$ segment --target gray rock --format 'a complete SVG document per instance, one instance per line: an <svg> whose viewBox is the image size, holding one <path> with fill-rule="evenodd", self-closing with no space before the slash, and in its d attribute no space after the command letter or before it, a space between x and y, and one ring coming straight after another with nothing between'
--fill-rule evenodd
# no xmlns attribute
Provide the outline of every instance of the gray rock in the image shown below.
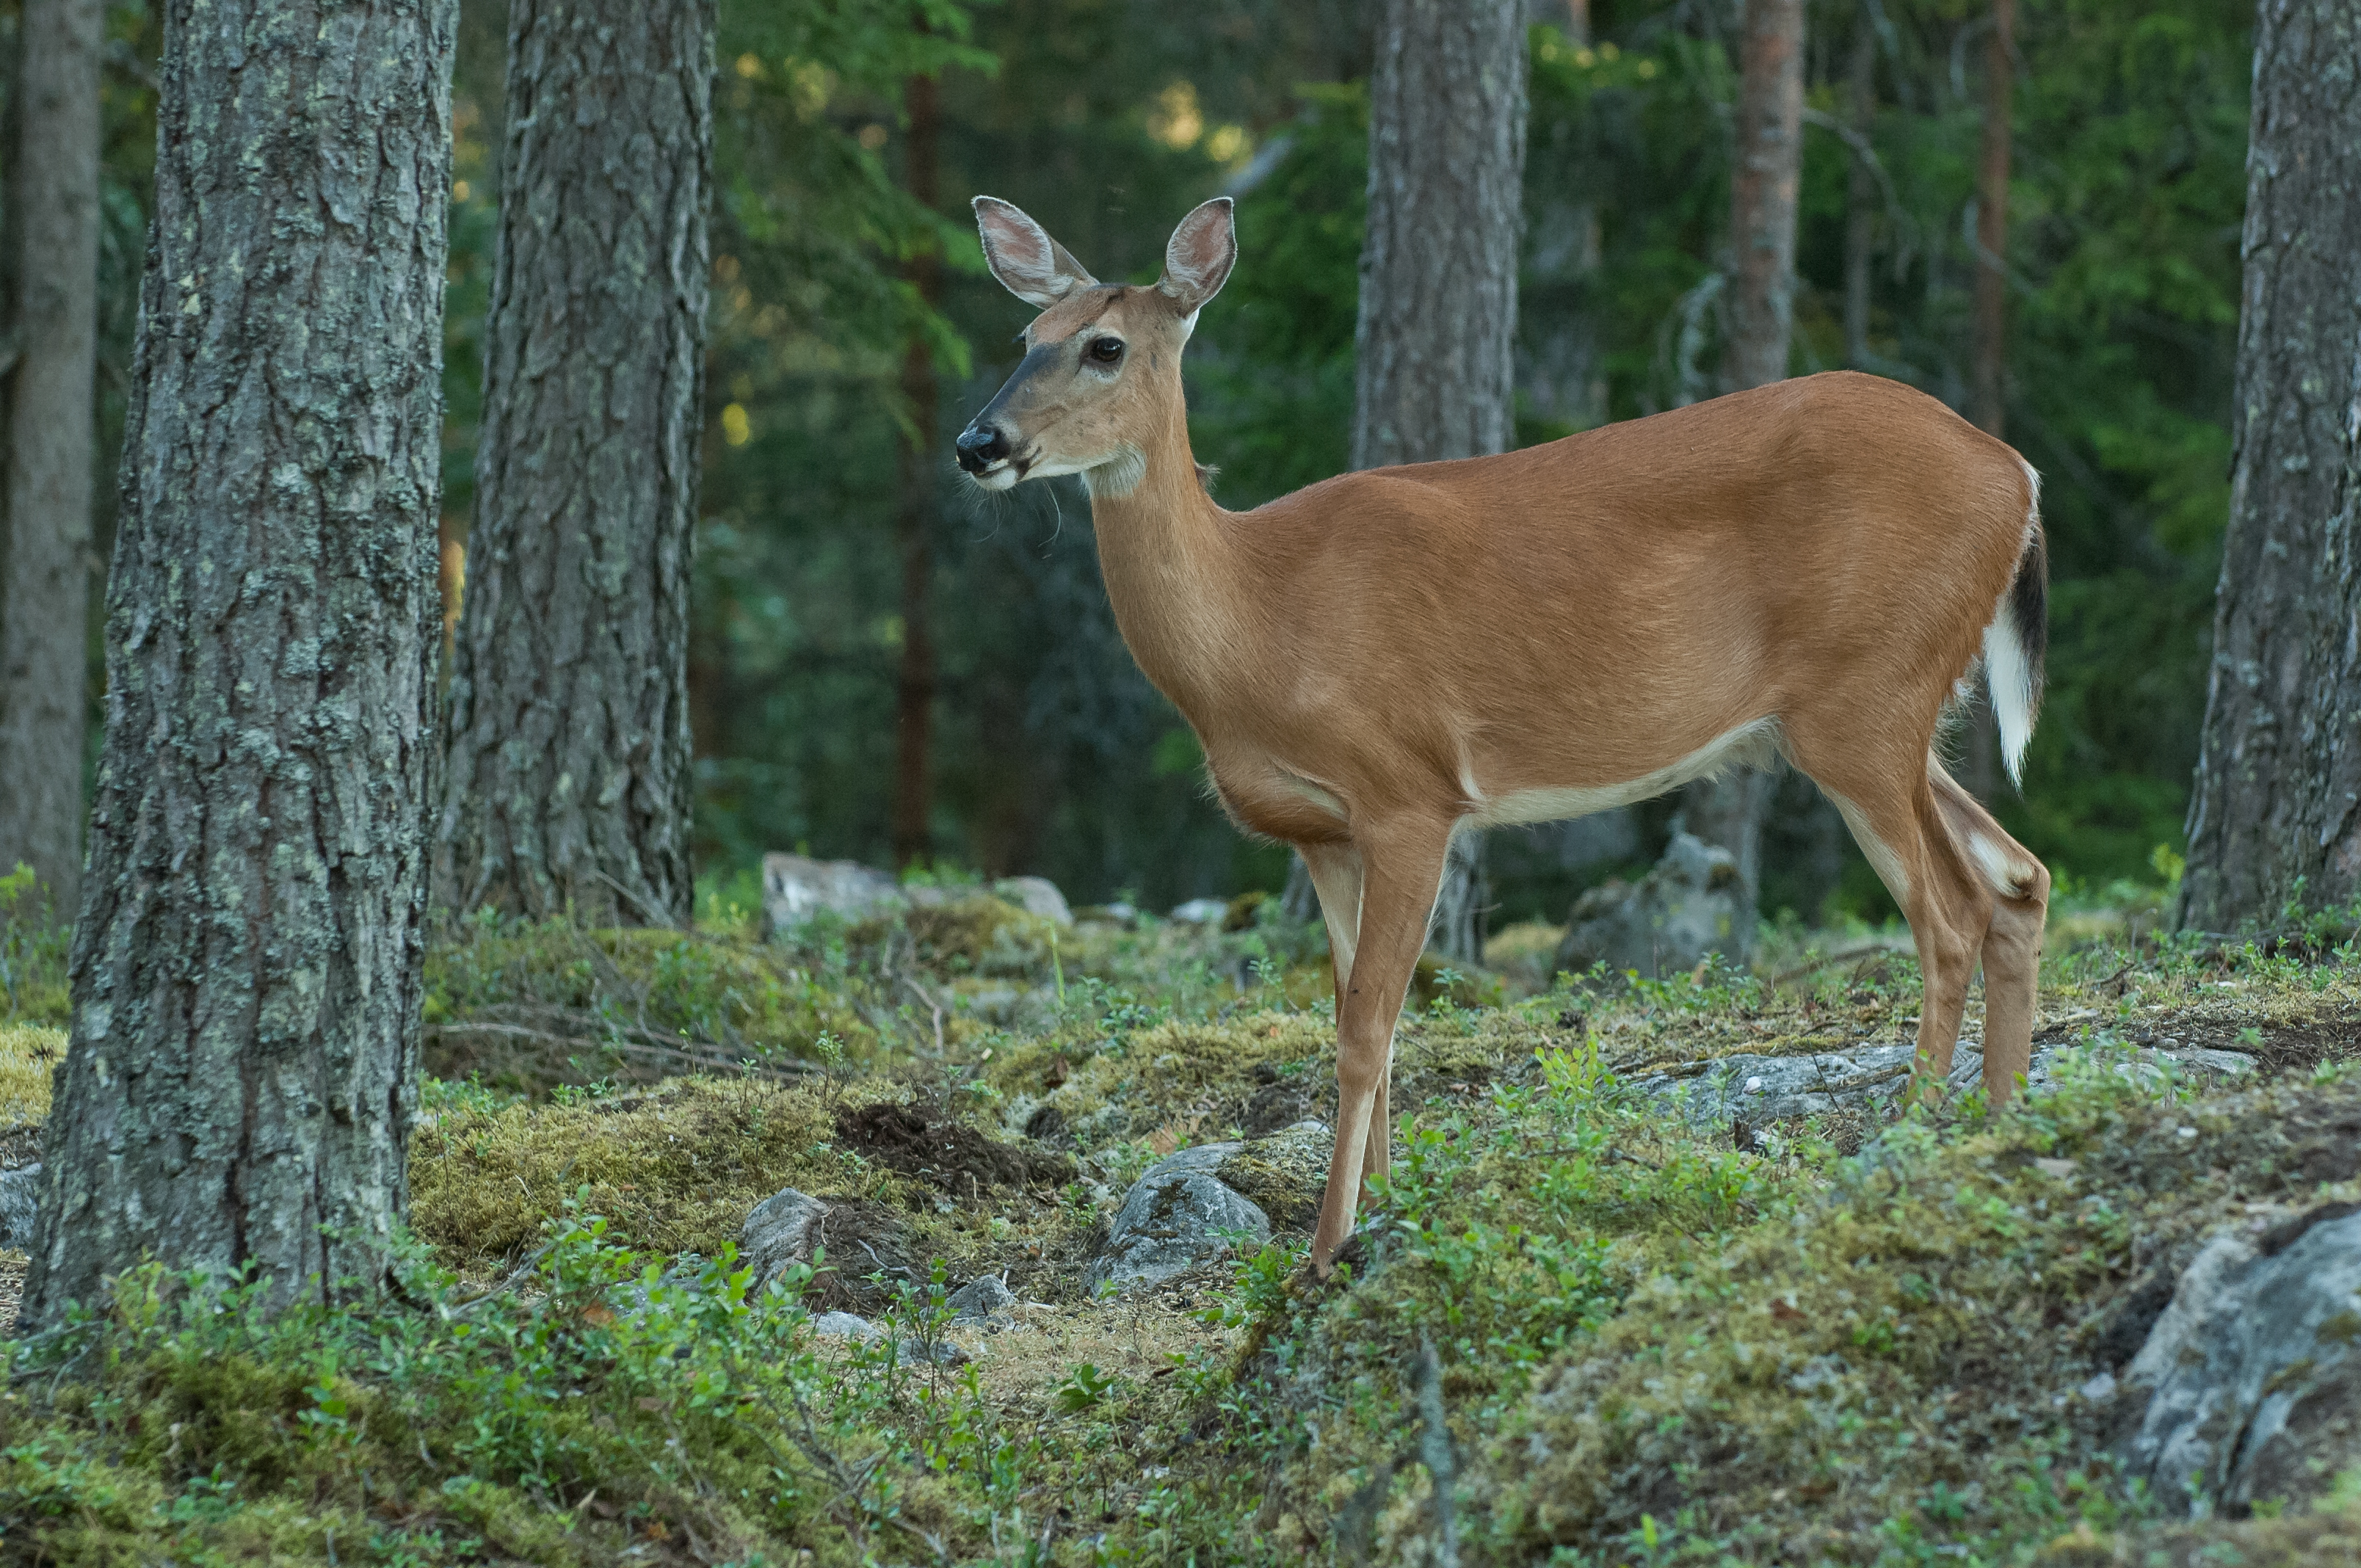
<svg viewBox="0 0 2361 1568"><path fill-rule="evenodd" d="M1204 1258L1219 1255L1229 1245L1225 1233L1245 1232L1258 1242L1269 1239L1270 1223L1262 1209L1222 1182L1214 1174L1223 1162L1245 1146L1238 1143L1219 1143L1180 1151L1155 1164L1130 1188L1112 1224L1108 1242L1089 1268L1088 1283L1094 1291L1107 1282L1125 1291L1160 1284Z"/></svg>
<svg viewBox="0 0 2361 1568"><path fill-rule="evenodd" d="M2166 1080L2168 1065L2182 1078L2236 1079L2257 1071L2253 1058L2237 1052L2202 1047L2126 1047L2101 1036L2092 1047L2067 1041L2037 1046L2026 1075L2027 1090L2043 1089L2056 1083L2060 1064L2075 1055L2092 1050L2120 1055L2112 1067L2119 1076L2150 1088L2160 1088ZM1972 1089L1982 1084L1982 1057L1980 1040L1960 1041L1947 1081L1953 1090Z"/></svg>
<svg viewBox="0 0 2361 1568"><path fill-rule="evenodd" d="M880 1331L875 1324L852 1313L836 1310L821 1314L812 1319L812 1329L815 1334L867 1341L877 1336Z"/></svg>
<svg viewBox="0 0 2361 1568"><path fill-rule="evenodd" d="M1911 1043L1866 1046L1846 1051L1792 1056L1736 1055L1715 1059L1688 1075L1658 1074L1634 1081L1634 1090L1676 1103L1693 1123L1725 1130L1737 1120L1755 1125L1828 1112L1901 1091L1916 1050Z"/></svg>
<svg viewBox="0 0 2361 1568"><path fill-rule="evenodd" d="M2159 1499L2180 1500L2198 1517L2219 1506L2240 1511L2268 1497L2300 1502L2361 1459L2361 1205L2342 1202L2293 1216L2260 1233L2246 1230L2215 1235L2182 1272L2171 1301L2124 1375L2125 1393L2146 1399L2137 1427L2121 1446L2127 1475L2144 1478Z"/></svg>
<svg viewBox="0 0 2361 1568"><path fill-rule="evenodd" d="M1707 953L1730 950L1745 938L1738 924L1752 916L1739 908L1741 886L1738 865L1728 851L1685 833L1676 835L1660 861L1636 885L1615 880L1584 894L1572 907L1568 930L1554 959L1554 969L1579 973L1603 959L1613 972L1634 970L1645 978L1694 968Z"/></svg>
<svg viewBox="0 0 2361 1568"><path fill-rule="evenodd" d="M1756 1126L1894 1097L1905 1089L1916 1053L1915 1042L1866 1044L1840 1051L1788 1056L1735 1055L1716 1058L1689 1072L1657 1074L1634 1081L1633 1089L1680 1105L1689 1119L1699 1125L1726 1130L1735 1121ZM2167 1063L2181 1074L2235 1078L2255 1071L2253 1059L2235 1052L2191 1048L2166 1051L2123 1048L2112 1066L2115 1072L2155 1088L2162 1085ZM2028 1091L2041 1091L2056 1083L2060 1065L2086 1048L2073 1044L2051 1044L2037 1047L2026 1075ZM1982 1058L1979 1041L1964 1040L1956 1049L1948 1085L1955 1092L1981 1086Z"/></svg>
<svg viewBox="0 0 2361 1568"><path fill-rule="evenodd" d="M1066 927L1073 924L1073 916L1067 900L1056 884L1045 878L1034 875L1001 879L992 885L994 895L1025 910L1029 914Z"/></svg>
<svg viewBox="0 0 2361 1568"><path fill-rule="evenodd" d="M812 1332L817 1335L870 1343L885 1336L888 1331L878 1324L849 1312L838 1310L820 1314L811 1321ZM928 1361L944 1366L962 1365L974 1358L971 1353L947 1339L937 1339L931 1345L907 1337L897 1340L896 1354L902 1361Z"/></svg>
<svg viewBox="0 0 2361 1568"><path fill-rule="evenodd" d="M741 1259L752 1272L752 1287L757 1289L796 1264L807 1262L822 1241L823 1224L829 1209L822 1201L788 1187L756 1204L742 1225L739 1246Z"/></svg>
<svg viewBox="0 0 2361 1568"><path fill-rule="evenodd" d="M38 1162L0 1172L0 1245L22 1250L30 1248L37 1209L41 1165Z"/></svg>
<svg viewBox="0 0 2361 1568"><path fill-rule="evenodd" d="M962 1325L981 1325L1009 1319L1007 1310L1015 1305L1016 1298L1001 1277L985 1274L950 1294L945 1302L954 1312L953 1322Z"/></svg>
<svg viewBox="0 0 2361 1568"><path fill-rule="evenodd" d="M906 906L908 901L892 874L850 861L820 861L798 855L774 852L764 857L762 869L763 912L768 931L773 934L796 927L825 910L854 920L884 910Z"/></svg>
<svg viewBox="0 0 2361 1568"><path fill-rule="evenodd" d="M1170 918L1176 922L1190 924L1220 924L1227 916L1228 905L1226 901L1211 898L1197 898L1186 902L1171 910Z"/></svg>

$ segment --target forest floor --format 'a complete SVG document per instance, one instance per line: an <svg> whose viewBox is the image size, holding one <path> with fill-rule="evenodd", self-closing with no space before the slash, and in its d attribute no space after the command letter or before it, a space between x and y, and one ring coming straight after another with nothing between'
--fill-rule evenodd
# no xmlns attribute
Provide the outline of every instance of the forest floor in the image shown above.
<svg viewBox="0 0 2361 1568"><path fill-rule="evenodd" d="M2157 938L2119 909L2062 911L2043 976L2037 1090L1995 1115L1973 1091L1904 1113L1898 1071L1801 1115L1725 1116L1726 1099L1782 1058L1889 1062L1916 1023L1917 971L1899 932L1774 933L1750 973L1712 967L1664 981L1545 976L1546 930L1508 932L1497 972L1424 969L1398 1039L1394 1169L1332 1284L1301 1272L1334 1095L1333 1014L1321 938L1242 900L1221 927L1089 917L1062 929L982 896L763 943L743 913L712 906L696 934L476 923L434 948L403 1291L383 1301L283 1313L149 1269L88 1324L17 1345L0 1411L0 1562L1297 1563L2348 1564L2361 1560L2361 1474L2319 1475L2307 1495L2226 1519L2124 1482L2112 1383L2202 1236L2361 1194L2361 952L2325 924L2266 941ZM1127 1187L1160 1156L1220 1139L1246 1143L1222 1173L1268 1213L1274 1240L1230 1248L1151 1292L1093 1292L1087 1271ZM757 1287L735 1253L750 1209L789 1186L829 1205L818 1262ZM0 1167L33 1157L58 1032L0 1029ZM954 1323L947 1294L991 1273L1016 1298L988 1327ZM829 1310L869 1319L871 1339L815 1332Z"/></svg>

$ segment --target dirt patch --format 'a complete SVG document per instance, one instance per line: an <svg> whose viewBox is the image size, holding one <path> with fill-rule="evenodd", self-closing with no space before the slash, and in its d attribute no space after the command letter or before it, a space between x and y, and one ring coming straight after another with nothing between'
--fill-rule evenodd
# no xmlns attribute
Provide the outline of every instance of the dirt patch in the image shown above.
<svg viewBox="0 0 2361 1568"><path fill-rule="evenodd" d="M955 1196L974 1198L985 1189L1060 1185L1073 1179L1076 1168L1069 1157L994 1142L967 1124L931 1114L923 1106L877 1102L836 1115L837 1144L890 1169L923 1181Z"/></svg>

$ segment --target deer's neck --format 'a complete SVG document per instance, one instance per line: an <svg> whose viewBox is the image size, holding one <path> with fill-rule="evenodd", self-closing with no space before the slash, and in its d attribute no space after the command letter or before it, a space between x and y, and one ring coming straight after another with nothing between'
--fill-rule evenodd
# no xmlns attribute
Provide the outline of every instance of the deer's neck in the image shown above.
<svg viewBox="0 0 2361 1568"><path fill-rule="evenodd" d="M1224 663L1237 658L1249 620L1230 532L1232 519L1213 502L1199 480L1177 389L1170 414L1148 444L1087 476L1103 576L1119 629L1144 673L1202 729L1205 727Z"/></svg>

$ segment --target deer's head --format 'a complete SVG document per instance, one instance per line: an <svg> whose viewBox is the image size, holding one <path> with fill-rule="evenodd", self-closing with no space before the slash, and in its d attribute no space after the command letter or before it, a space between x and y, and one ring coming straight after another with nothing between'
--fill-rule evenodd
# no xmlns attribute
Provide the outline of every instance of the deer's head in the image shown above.
<svg viewBox="0 0 2361 1568"><path fill-rule="evenodd" d="M956 441L959 464L978 486L1004 490L1027 478L1082 473L1095 493L1124 494L1145 472L1146 448L1179 389L1178 361L1202 308L1222 287L1236 257L1231 200L1225 196L1204 203L1183 219L1169 240L1163 277L1150 287L1099 283L1030 217L1011 203L981 195L973 201L985 255L994 275L1015 294L1041 312L1023 334L1027 352L1015 372Z"/></svg>

